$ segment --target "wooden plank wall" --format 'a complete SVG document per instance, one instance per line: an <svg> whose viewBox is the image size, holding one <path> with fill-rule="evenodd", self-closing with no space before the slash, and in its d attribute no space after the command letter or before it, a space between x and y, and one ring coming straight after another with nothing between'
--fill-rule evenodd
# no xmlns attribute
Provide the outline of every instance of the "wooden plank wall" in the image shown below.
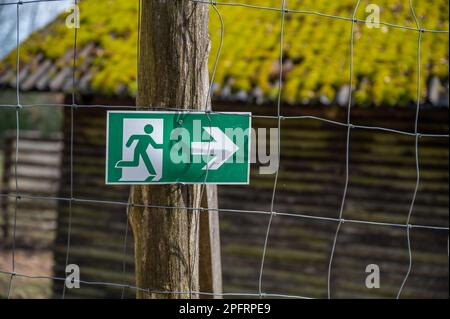
<svg viewBox="0 0 450 319"><path fill-rule="evenodd" d="M282 120L282 135L280 176L275 203L275 211L337 218L345 180L345 128L314 120ZM396 223L405 223L415 184L414 137L376 131L353 130L351 135L350 184L343 218ZM381 226L344 224L341 229L332 270L332 297L394 297L408 266L408 255L405 229ZM326 297L328 260L337 223L293 217L276 216L271 227L262 289L268 293L291 294L313 297ZM126 207L122 205L99 204L74 202L72 208L71 248L68 262L80 264L82 280L133 284L133 256L131 235L128 241L126 259L126 271L123 275L123 244L126 221ZM230 213L220 214L224 292L257 292L259 270L268 216ZM105 131L106 111L102 109L80 109L74 111L74 197L85 199L127 201L128 187L104 186ZM448 139L421 138L420 143L421 183L411 223L448 227ZM412 229L411 233L414 263L412 272L404 293L405 297L448 298L448 259L447 248L448 232ZM250 186L222 186L219 191L219 204L221 208L257 210L270 210L274 175L258 175L258 165L254 164ZM414 109L355 109L351 118L354 124L378 126L413 131ZM59 202L55 251L55 276L64 276L69 209L67 202ZM425 109L421 110L420 131L428 133L448 134L448 109ZM61 196L68 197L70 193L70 110L65 111ZM346 110L334 107L298 108L283 106L283 115L312 115L345 122ZM98 285L82 285L81 289L67 291L67 297L120 297L123 289ZM381 268L381 288L370 290L364 287L366 265L376 262ZM216 110L243 110L262 115L270 115L272 108L235 105L217 105ZM276 120L254 118L254 127L276 127ZM54 282L54 296L60 297L62 282ZM126 291L126 297L133 297L132 291Z"/></svg>
<svg viewBox="0 0 450 319"><path fill-rule="evenodd" d="M69 262L80 266L82 279L88 281L134 284L134 262L131 230L127 247L126 264L126 272L123 274L124 246L124 237L126 225L126 205L110 205L102 203L80 202L72 202L72 220ZM97 109L77 109L74 113L73 170L73 196L79 199L128 202L129 187L117 186L106 186L104 181L105 151L106 111ZM55 262L54 271L57 276L64 276L67 246L67 238L69 215L69 202L59 202L58 222L55 251ZM65 110L64 141L64 146L62 166L62 182L60 192L60 197L70 197L70 111ZM83 297L100 298L106 297L117 298L122 297L122 289L114 287L98 285L82 285L81 289L74 289L66 291L66 297L71 298ZM64 283L60 282L53 285L55 297L60 297ZM133 295L131 291L126 291L125 295L129 297Z"/></svg>
<svg viewBox="0 0 450 319"><path fill-rule="evenodd" d="M329 217L338 217L345 181L345 156L346 128L313 120L286 120L282 121L280 178L274 208L276 212ZM350 153L350 182L343 218L405 224L416 181L414 153L414 137L382 132L354 129L351 134ZM395 297L408 266L408 253L405 229L382 226L360 225L344 223L338 239L331 283L332 297ZM263 290L267 292L326 298L328 262L337 223L290 217L276 216L272 224L263 279ZM260 262L268 217L233 214L221 214L224 279L224 286L231 291L257 291ZM448 227L448 139L420 138L420 159L421 181L411 223ZM448 232L413 229L411 233L413 256L413 270L402 296L424 298L436 297L448 299L448 259L447 248ZM219 195L221 208L270 211L273 181L273 176L265 177L253 170L252 183L249 187L221 187ZM352 118L353 124L379 126L413 132L414 109L392 110L387 109L373 110L355 109ZM448 134L448 110L423 109L420 116L420 132ZM342 109L327 110L304 108L296 112L286 109L284 115L310 115L345 122L346 111ZM373 263L381 267L381 289L365 289L366 266ZM276 126L273 120L257 119L254 126ZM254 111L259 114L268 115L272 113Z"/></svg>

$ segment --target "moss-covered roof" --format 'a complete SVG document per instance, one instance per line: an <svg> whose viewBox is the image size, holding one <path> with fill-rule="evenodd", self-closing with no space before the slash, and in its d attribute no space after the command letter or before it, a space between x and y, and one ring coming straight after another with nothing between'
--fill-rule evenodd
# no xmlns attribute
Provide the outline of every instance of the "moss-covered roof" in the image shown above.
<svg viewBox="0 0 450 319"><path fill-rule="evenodd" d="M283 101L294 104L327 103L345 100L349 78L349 50L351 21L336 19L310 14L287 13L286 17L284 50L285 51ZM78 32L78 80L81 91L113 95L117 94L136 95L136 65L137 23L138 1L120 0L83 0L80 5L81 27ZM280 12L232 6L219 6L225 25L224 44L215 80L215 95L227 99L256 100L260 102L273 100L276 96L279 52ZM355 102L359 105L409 105L416 99L417 55L418 32L383 25L379 28L369 28L363 23L357 23L355 28L354 65ZM58 90L70 88L70 56L73 45L73 30L66 28L64 13L48 26L34 33L21 45L20 52L22 75L21 84L34 75L36 84L29 80L22 89ZM429 98L432 90L439 101L448 91L448 33L425 33L422 38L422 96ZM381 7L381 21L415 28L407 0L362 0L357 15L357 19L365 19L367 4L374 3ZM413 1L417 15L424 29L449 30L448 0ZM355 0L325 1L307 0L297 1L290 0L288 9L315 11L351 18ZM220 24L217 14L211 9L210 32L213 43L210 62L212 68L220 39ZM15 51L0 64L0 84L14 82ZM278 0L239 0L244 3L275 7L280 5Z"/></svg>

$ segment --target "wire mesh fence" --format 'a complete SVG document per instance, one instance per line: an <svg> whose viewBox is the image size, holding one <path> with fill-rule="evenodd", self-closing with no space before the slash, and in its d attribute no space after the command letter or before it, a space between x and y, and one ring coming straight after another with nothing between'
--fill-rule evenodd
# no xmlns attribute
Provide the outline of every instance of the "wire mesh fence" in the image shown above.
<svg viewBox="0 0 450 319"><path fill-rule="evenodd" d="M352 123L352 113L354 86L354 63L355 25L367 22L356 17L361 1L355 1L351 17L333 15L315 11L289 9L287 0L280 0L280 7L259 6L247 3L189 0L196 5L211 7L220 19L220 44L215 60L208 95L212 95L215 74L220 62L223 40L226 35L226 27L220 10L220 6L239 7L254 10L271 11L279 14L280 31L279 38L279 66L284 64L284 42L286 17L290 15L314 15L324 19L335 19L350 24L351 30L348 36L349 56L349 73L347 113L346 121L337 121L315 116L286 116L281 113L284 74L282 67L279 68L278 81L278 91L276 101L276 115L252 115L253 118L263 118L275 120L281 133L283 121L303 120L320 121L346 130L345 156L345 166L344 187L339 209L336 217L317 216L300 212L276 212L275 203L279 186L279 165L274 177L269 210L221 209L182 207L187 211L209 212L214 211L223 214L246 214L266 216L269 220L266 226L258 279L258 291L254 293L240 292L214 293L190 290L186 291L154 291L150 289L116 282L89 281L79 280L83 285L106 286L122 289L122 298L125 294L125 290L141 291L150 294L171 294L228 297L253 297L310 298L306 296L267 293L264 289L264 274L268 244L270 240L273 222L275 218L289 217L307 220L333 223L335 227L331 252L329 256L327 270L327 296L332 299L333 295L331 282L336 248L342 225L347 224L389 227L404 230L408 251L408 267L396 296L400 298L411 272L413 261L411 242L411 232L419 229L448 233L449 227L420 224L412 224L411 219L421 181L420 160L420 142L422 138L449 139L449 134L433 134L419 132L421 97L421 45L424 33L448 33L448 30L424 29L416 15L412 0L408 4L415 27L406 26L380 21L378 24L417 33L417 92L414 127L412 132L377 126L360 125ZM116 201L77 197L74 192L74 115L77 109L87 108L114 109L137 109L134 105L111 106L107 105L86 105L77 103L77 48L78 29L74 27L73 40L72 83L71 104L22 104L20 96L20 8L25 5L40 2L67 1L65 0L33 0L0 3L1 6L16 6L16 56L16 103L0 105L0 109L15 109L16 121L16 133L14 162L15 192L0 195L2 197L14 200L12 255L11 271L0 270L0 274L10 275L8 294L9 298L14 287L14 278L19 277L34 279L49 279L55 282L66 282L65 277L30 275L17 272L15 259L16 247L16 222L21 200L56 201L66 203L69 208L68 226L66 244L65 267L69 264L71 245L72 206L77 203L84 203L121 206L128 211L128 207L176 209L180 207L157 205L145 205L128 201ZM348 218L344 215L350 176L350 159L351 133L356 130L363 130L385 132L414 138L415 186L407 212L405 223L396 223ZM33 196L21 192L17 169L20 153L20 114L26 108L34 108L44 106L66 108L70 110L70 188L68 197L50 196ZM149 105L138 108L179 112L198 112L198 109L187 109L179 107L154 107ZM127 224L124 234L124 274L127 242L129 229ZM208 114L221 114L207 105L200 110ZM278 134L278 162L281 162L281 134ZM63 285L62 297L65 298L67 286ZM78 0L72 1L77 6ZM206 182L208 169L205 173ZM139 10L141 5L139 0Z"/></svg>

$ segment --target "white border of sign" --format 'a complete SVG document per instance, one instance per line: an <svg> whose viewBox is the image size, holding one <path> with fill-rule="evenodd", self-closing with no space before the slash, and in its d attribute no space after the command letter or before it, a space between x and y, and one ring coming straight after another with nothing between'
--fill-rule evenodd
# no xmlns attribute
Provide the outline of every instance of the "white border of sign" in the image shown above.
<svg viewBox="0 0 450 319"><path fill-rule="evenodd" d="M230 114L243 115L248 115L249 121L249 129L250 131L248 137L248 164L247 181L245 182L177 182L126 182L122 183L118 182L108 182L108 171L109 139L109 113L140 113L177 114L204 114L207 112L191 111L128 111L108 110L107 113L106 138L106 150L105 173L105 184L108 185L169 185L173 184L190 185L202 184L215 185L250 185L250 172L251 152L252 142L251 138L252 136L251 132L252 124L252 112L215 112L215 114L222 114L226 115Z"/></svg>

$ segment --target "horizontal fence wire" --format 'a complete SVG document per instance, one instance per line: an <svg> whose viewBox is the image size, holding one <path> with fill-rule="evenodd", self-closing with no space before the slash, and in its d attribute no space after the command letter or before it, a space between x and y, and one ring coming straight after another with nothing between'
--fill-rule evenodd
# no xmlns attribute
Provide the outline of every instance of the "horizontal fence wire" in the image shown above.
<svg viewBox="0 0 450 319"><path fill-rule="evenodd" d="M247 4L248 3L228 2L213 1L199 0L188 0L195 3L208 5L219 6L242 7L252 9L256 9L268 11L283 12L287 13L296 14L315 15L321 17L359 23L366 23L366 20L343 16L327 14L315 11L307 10L294 10L287 8L282 9L282 8L263 6ZM413 27L405 26L387 22L381 21L378 24L383 25L390 27L408 30L419 31L433 33L449 33L449 30L429 29L421 29ZM68 2L72 0L30 0L28 1L20 1L0 3L0 7L2 5L6 6L9 5L28 4L44 2Z"/></svg>
<svg viewBox="0 0 450 319"><path fill-rule="evenodd" d="M304 115L306 116L287 116L244 114L234 113L235 116L249 117L257 119L272 119L276 120L279 119L283 121L286 120L314 120L342 127L349 127L352 129L360 129L380 131L409 136L415 136L427 138L449 138L450 134L434 134L417 132L417 133L376 126L361 125L336 121L316 116ZM109 109L136 109L136 105L88 105L56 104L25 104L20 106L20 108L49 107L61 107L78 109L79 108L88 109L92 108ZM223 111L213 111L208 110L206 111L192 108L188 109L168 107L139 106L139 110L167 111L185 113L198 113L216 114L218 115L227 113ZM11 104L4 105L0 104L0 108L17 108L17 105L9 105Z"/></svg>
<svg viewBox="0 0 450 319"><path fill-rule="evenodd" d="M12 271L0 270L0 274L10 275L8 298L11 297L14 276L32 279L46 279L65 283L65 277L30 275L17 273L15 263L17 210L22 199L69 202L69 221L66 248L66 267L69 262L70 252L71 207L73 203L81 203L124 206L128 212L129 207L171 209L183 209L188 211L248 214L270 216L266 232L257 293L245 293L241 292L217 293L196 291L191 283L189 291L157 291L146 288L110 282L75 280L71 281L91 285L115 287L122 289L122 299L126 289L152 294L177 294L193 296L242 297L311 299L307 297L287 294L274 294L263 291L263 270L270 233L272 219L277 216L332 222L337 224L328 269L328 297L331 298L331 283L332 263L341 225L345 223L399 228L406 229L409 260L408 269L397 295L399 298L410 273L412 264L412 253L410 241L410 230L415 229L450 232L448 227L415 224L409 223L420 183L419 146L419 139L424 137L449 139L449 134L434 134L422 133L418 130L420 99L420 63L421 53L420 46L423 33L448 33L448 30L437 30L420 28L411 0L409 2L410 10L417 27L411 27L380 21L381 25L418 32L417 55L418 72L415 126L414 133L377 126L356 125L351 122L354 28L356 23L366 23L366 20L357 19L356 14L360 1L356 1L352 17L332 15L314 11L289 9L285 0L281 0L280 7L268 7L243 3L197 0L187 0L197 4L211 6L219 16L221 23L221 43L216 58L207 96L211 95L215 72L218 66L224 34L224 23L218 7L222 6L239 7L279 12L281 17L280 48L280 63L283 64L283 42L284 22L286 14L295 14L314 15L325 18L343 20L351 23L350 52L350 81L347 122L335 121L315 116L282 116L281 111L283 70L280 68L276 116L264 115L240 115L255 118L277 119L279 130L283 120L315 120L347 128L346 153L346 165L345 187L338 218L317 216L301 212L283 213L274 211L274 204L276 196L279 166L275 174L270 211L211 208L201 207L187 207L133 203L130 198L127 202L123 201L101 200L75 197L73 190L73 149L74 111L82 108L127 109L137 109L136 105L113 106L107 105L84 105L76 103L77 39L77 28L74 29L74 36L72 76L72 104L20 104L20 35L20 6L28 4L46 2L69 2L77 5L79 0L31 0L0 3L0 6L16 6L17 19L16 38L16 70L17 74L16 89L17 103L13 105L9 104L1 104L0 109L16 109L16 140L14 166L15 193L0 194L0 197L13 199L15 203L14 212L12 251ZM346 219L343 215L349 179L350 136L353 129L382 131L415 137L416 184L406 223L393 223L351 219ZM57 107L70 108L70 197L44 196L36 196L20 193L17 169L19 160L20 130L19 116L22 109L36 107ZM149 106L138 106L139 109L145 109L181 112L203 112L207 114L224 114L206 107L202 110L171 107L155 107ZM125 276L126 245L128 234L128 221L124 235L123 272ZM139 13L138 29L140 25L141 0L139 0ZM65 284L62 297L65 297ZM281 160L281 151L277 154ZM278 145L280 151L280 137Z"/></svg>
<svg viewBox="0 0 450 319"><path fill-rule="evenodd" d="M72 282L77 283L96 286L115 287L115 288L130 289L130 290L144 292L148 294L162 294L189 295L190 293L194 295L205 296L228 297L256 297L281 298L304 299L314 299L302 296L282 294L268 293L255 293L233 292L215 293L211 292L191 291L167 291L147 289L130 285L109 282L95 281L91 281L72 279ZM0 270L0 274L10 275L20 277L31 279L42 280L47 280L64 281L67 279L63 277L47 276L31 275L16 273L5 271Z"/></svg>

